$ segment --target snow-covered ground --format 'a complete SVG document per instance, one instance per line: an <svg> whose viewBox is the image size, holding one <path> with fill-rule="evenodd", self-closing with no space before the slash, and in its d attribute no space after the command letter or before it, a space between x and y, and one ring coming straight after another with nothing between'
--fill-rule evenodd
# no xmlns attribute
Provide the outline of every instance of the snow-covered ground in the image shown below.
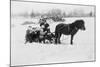
<svg viewBox="0 0 100 67"><path fill-rule="evenodd" d="M95 44L94 39L94 32L95 34L94 29L94 19L93 17L89 18L90 17L86 18L87 17L83 18L66 18L66 21L62 23L71 23L78 19L82 19L86 22L85 23L86 30L84 31L79 30L77 34L75 35L74 40L74 44L72 45L70 45L70 36L61 35L63 36L61 38L62 44L55 45L53 44L44 44L34 43L30 43L24 44L25 40L24 41L25 37L25 33L28 25L21 25L23 22L31 20L30 21L38 22L38 20L30 19L22 19L24 18L18 19L19 18L15 19L12 19L11 22L11 65L25 65L38 64L55 63L68 62L85 61L91 61L95 60L94 55L95 54L94 51L95 49L94 48ZM54 24L53 21L48 21L48 22L52 22L52 23L50 23L50 28L52 32L55 30L55 26L59 23L61 22L55 23ZM29 25L36 26L40 26L37 24L31 24Z"/></svg>

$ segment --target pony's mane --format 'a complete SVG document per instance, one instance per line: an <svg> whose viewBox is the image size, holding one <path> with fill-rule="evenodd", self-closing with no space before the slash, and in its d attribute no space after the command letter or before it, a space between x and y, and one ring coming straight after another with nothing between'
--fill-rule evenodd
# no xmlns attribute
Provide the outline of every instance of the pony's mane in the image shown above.
<svg viewBox="0 0 100 67"><path fill-rule="evenodd" d="M77 20L70 24L72 24L83 23L84 25L84 20L80 19L81 20Z"/></svg>
<svg viewBox="0 0 100 67"><path fill-rule="evenodd" d="M79 27L80 25L84 24L84 22L81 18L80 20L77 20L71 23L70 24L71 27L75 27L75 26Z"/></svg>

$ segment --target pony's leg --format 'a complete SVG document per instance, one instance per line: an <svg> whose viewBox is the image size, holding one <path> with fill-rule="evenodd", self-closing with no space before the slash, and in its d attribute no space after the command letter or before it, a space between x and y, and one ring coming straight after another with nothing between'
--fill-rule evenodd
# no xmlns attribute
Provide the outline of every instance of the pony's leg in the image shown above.
<svg viewBox="0 0 100 67"><path fill-rule="evenodd" d="M73 43L73 39L74 35L71 35L71 44L70 42L71 46Z"/></svg>
<svg viewBox="0 0 100 67"><path fill-rule="evenodd" d="M55 33L55 44L59 43L58 42L58 35L59 34Z"/></svg>
<svg viewBox="0 0 100 67"><path fill-rule="evenodd" d="M25 44L29 41L26 40L24 44Z"/></svg>
<svg viewBox="0 0 100 67"><path fill-rule="evenodd" d="M61 33L55 33L55 44L60 43L58 44L62 43L60 41Z"/></svg>
<svg viewBox="0 0 100 67"><path fill-rule="evenodd" d="M59 33L58 36L58 43L61 44L60 37L61 37L61 33Z"/></svg>
<svg viewBox="0 0 100 67"><path fill-rule="evenodd" d="M57 38L55 38L55 44L57 44Z"/></svg>
<svg viewBox="0 0 100 67"><path fill-rule="evenodd" d="M24 43L25 45L28 41L28 39L26 38Z"/></svg>
<svg viewBox="0 0 100 67"><path fill-rule="evenodd" d="M29 38L27 34L25 37L25 43L23 44L26 44L29 40Z"/></svg>
<svg viewBox="0 0 100 67"><path fill-rule="evenodd" d="M43 38L43 42L45 45L45 38Z"/></svg>
<svg viewBox="0 0 100 67"><path fill-rule="evenodd" d="M39 43L41 43L41 39L39 39Z"/></svg>

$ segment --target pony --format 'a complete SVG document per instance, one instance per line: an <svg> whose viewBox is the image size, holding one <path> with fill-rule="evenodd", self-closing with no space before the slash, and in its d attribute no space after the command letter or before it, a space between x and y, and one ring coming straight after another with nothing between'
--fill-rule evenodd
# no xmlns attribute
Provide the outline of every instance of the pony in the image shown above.
<svg viewBox="0 0 100 67"><path fill-rule="evenodd" d="M86 28L85 29L85 24L84 20L80 19L75 21L74 22L69 24L61 23L57 25L56 24L55 33L55 44L60 44L61 42L60 43L60 38L62 34L67 35L71 35L70 45L71 44L72 45L73 44L73 40L74 36L78 31L79 30L85 30Z"/></svg>

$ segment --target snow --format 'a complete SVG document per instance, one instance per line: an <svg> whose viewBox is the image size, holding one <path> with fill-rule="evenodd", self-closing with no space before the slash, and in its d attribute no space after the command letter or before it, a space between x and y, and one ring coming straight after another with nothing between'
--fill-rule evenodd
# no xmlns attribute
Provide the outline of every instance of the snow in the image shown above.
<svg viewBox="0 0 100 67"><path fill-rule="evenodd" d="M46 44L34 43L30 43L24 44L25 40L24 42L25 37L25 33L28 25L20 25L24 22L29 20L35 21L32 19L27 19L23 18L19 19L20 18L14 19L12 19L11 23L13 26L11 28L11 63L12 67L14 65L25 65L38 64L55 63L68 62L85 61L91 61L95 60L94 55L95 53L94 52L95 48L94 50L95 45L94 38L94 22L95 24L94 19L93 17L86 17L88 18L84 17L86 18L66 18L66 21L62 23L71 23L78 19L83 19L85 21L85 25L86 29L85 31L79 30L77 34L75 35L73 43L75 44L71 45L70 42L70 36L62 35L61 40L62 44L56 44L58 45L52 44ZM50 28L53 33L55 29L55 27L56 25L62 22L56 22L58 23L53 22L55 23L50 23ZM33 26L38 26L39 28L39 25L37 24L30 24ZM37 20L36 22L38 22Z"/></svg>

